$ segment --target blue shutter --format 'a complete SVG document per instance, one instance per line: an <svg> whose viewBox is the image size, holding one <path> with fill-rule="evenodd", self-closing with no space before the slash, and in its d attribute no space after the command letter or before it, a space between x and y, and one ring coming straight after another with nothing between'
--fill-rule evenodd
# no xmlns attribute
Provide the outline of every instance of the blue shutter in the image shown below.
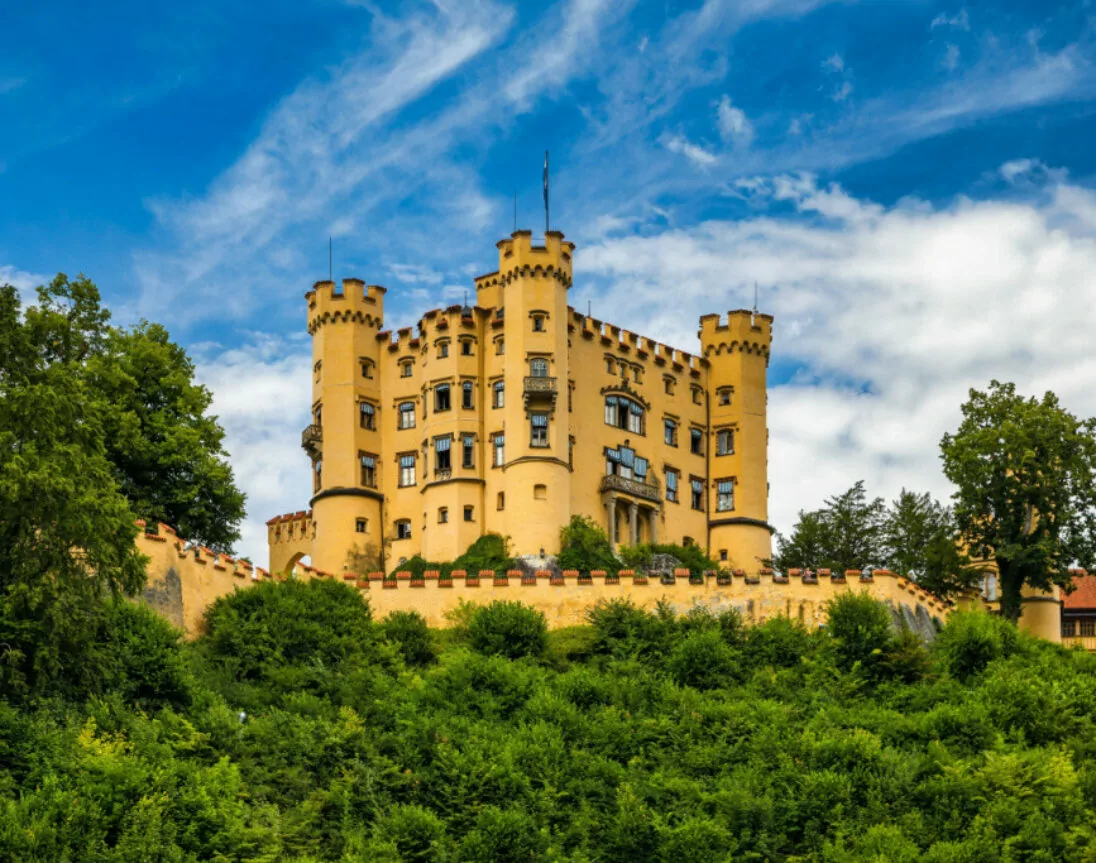
<svg viewBox="0 0 1096 863"><path fill-rule="evenodd" d="M451 442L451 438L447 437L442 438L435 439L435 448L437 452L444 452L450 450Z"/></svg>

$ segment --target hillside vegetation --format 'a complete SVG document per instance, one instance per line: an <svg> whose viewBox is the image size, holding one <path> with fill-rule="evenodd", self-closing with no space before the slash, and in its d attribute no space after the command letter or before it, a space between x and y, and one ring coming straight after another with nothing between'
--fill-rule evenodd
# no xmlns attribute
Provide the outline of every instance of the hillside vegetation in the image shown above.
<svg viewBox="0 0 1096 863"><path fill-rule="evenodd" d="M463 609L451 630L431 631L411 612L374 623L359 593L333 581L261 585L217 602L207 614L208 634L190 646L147 609L126 603L108 605L110 624L69 685L68 696L0 704L0 860L41 861L738 861L1091 861L1096 853L1096 659L1028 638L1004 620L977 613L956 613L931 648L891 631L884 607L852 594L832 607L829 627L811 633L784 619L744 628L735 613L645 613L622 601L596 607L587 626L549 633L540 614L515 602Z"/></svg>

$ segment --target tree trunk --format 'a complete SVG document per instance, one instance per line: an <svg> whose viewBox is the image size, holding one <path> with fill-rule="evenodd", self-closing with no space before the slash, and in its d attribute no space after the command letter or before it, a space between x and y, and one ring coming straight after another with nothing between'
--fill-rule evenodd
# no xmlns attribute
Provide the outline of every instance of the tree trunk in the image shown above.
<svg viewBox="0 0 1096 863"><path fill-rule="evenodd" d="M1019 619L1022 609L1022 589L1024 582L1023 574L1019 567L1012 565L1010 561L997 559L1000 594L1000 612L1003 617L1015 624Z"/></svg>

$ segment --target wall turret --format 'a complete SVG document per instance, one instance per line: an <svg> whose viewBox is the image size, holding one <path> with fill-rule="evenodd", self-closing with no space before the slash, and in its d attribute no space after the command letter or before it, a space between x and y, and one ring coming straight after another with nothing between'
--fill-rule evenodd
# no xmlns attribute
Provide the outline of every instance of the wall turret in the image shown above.
<svg viewBox="0 0 1096 863"><path fill-rule="evenodd" d="M710 554L735 566L752 570L771 557L771 528L768 523L768 489L767 368L770 355L772 316L742 310L729 311L725 324L718 315L701 316L699 334L703 355L709 364L707 396L709 408L709 438L707 442L709 537Z"/></svg>

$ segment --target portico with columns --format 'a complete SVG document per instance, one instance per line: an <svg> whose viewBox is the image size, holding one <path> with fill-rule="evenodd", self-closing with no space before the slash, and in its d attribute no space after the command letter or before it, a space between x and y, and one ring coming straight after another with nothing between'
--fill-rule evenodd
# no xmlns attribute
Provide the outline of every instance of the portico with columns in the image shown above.
<svg viewBox="0 0 1096 863"><path fill-rule="evenodd" d="M606 532L613 546L623 545L654 544L658 542L661 507L657 488L650 484L611 475L603 478L601 486L602 501L606 514Z"/></svg>

